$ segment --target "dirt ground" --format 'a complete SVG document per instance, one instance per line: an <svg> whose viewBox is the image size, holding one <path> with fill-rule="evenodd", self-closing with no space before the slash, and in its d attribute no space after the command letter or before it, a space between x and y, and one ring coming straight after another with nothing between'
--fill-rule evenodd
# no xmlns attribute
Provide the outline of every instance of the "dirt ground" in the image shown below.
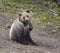
<svg viewBox="0 0 60 53"><path fill-rule="evenodd" d="M39 25L39 23L37 23L37 19L34 20L34 18L32 23L34 27L34 28L32 32L31 33L31 37L35 43L36 42L38 45L39 43L39 46L29 45L23 45L9 40L9 29L11 28L6 27L11 24L12 24L13 20L15 19L12 13L10 16L8 14L2 13L0 11L0 53L60 53L60 29L59 31L55 33L51 32L51 31L54 27L55 26L51 27L45 29L41 27L43 26Z"/></svg>

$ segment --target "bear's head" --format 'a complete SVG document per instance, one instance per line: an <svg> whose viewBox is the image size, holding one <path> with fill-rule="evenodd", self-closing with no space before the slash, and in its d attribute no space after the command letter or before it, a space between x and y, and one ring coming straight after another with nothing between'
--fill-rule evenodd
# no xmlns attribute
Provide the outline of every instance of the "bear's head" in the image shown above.
<svg viewBox="0 0 60 53"><path fill-rule="evenodd" d="M19 15L19 20L23 22L23 23L27 23L28 24L30 22L31 18L29 11L25 11L27 12L22 12L22 13L17 15Z"/></svg>

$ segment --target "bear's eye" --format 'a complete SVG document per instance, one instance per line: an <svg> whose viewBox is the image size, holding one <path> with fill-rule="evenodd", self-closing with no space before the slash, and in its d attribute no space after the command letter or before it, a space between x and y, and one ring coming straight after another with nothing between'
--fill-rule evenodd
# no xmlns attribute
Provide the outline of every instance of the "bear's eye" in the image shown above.
<svg viewBox="0 0 60 53"><path fill-rule="evenodd" d="M28 14L27 17L29 18Z"/></svg>
<svg viewBox="0 0 60 53"><path fill-rule="evenodd" d="M25 19L25 17L22 18Z"/></svg>

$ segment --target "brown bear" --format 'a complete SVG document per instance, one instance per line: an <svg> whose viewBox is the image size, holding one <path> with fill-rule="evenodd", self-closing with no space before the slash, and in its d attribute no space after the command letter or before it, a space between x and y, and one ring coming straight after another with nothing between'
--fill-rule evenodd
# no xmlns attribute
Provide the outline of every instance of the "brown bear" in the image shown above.
<svg viewBox="0 0 60 53"><path fill-rule="evenodd" d="M27 12L22 12L22 13L17 15L19 15L19 19L18 17L13 23L10 30L9 34L9 38L14 41L21 43L25 45L27 44L31 44L34 45L35 44L31 38L30 35L31 30L32 32L33 27L31 21L30 23L31 17L29 11L25 11Z"/></svg>

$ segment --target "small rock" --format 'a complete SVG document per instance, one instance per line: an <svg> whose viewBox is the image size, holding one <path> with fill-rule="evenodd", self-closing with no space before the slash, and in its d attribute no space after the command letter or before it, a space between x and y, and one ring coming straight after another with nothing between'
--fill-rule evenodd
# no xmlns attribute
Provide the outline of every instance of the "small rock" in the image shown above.
<svg viewBox="0 0 60 53"><path fill-rule="evenodd" d="M55 15L53 16L58 16L58 15L54 10L50 9L48 11L49 14Z"/></svg>

